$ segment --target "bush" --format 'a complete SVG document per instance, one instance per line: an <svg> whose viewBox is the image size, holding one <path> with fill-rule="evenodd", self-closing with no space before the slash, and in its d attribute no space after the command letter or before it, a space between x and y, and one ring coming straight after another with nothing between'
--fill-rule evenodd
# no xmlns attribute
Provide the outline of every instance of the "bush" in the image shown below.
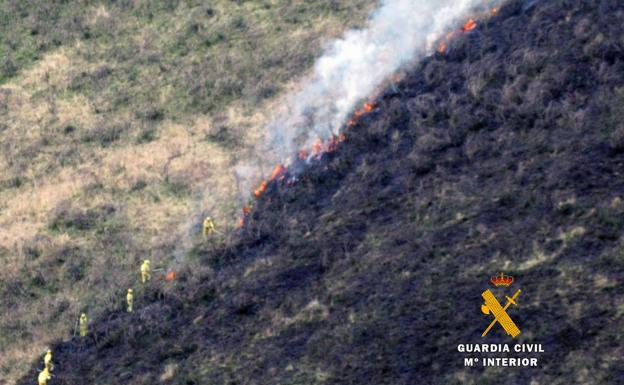
<svg viewBox="0 0 624 385"><path fill-rule="evenodd" d="M128 124L117 124L113 122L103 122L85 132L82 137L83 142L88 143L96 143L102 146L106 147L119 140L125 132L127 132L130 128Z"/></svg>
<svg viewBox="0 0 624 385"><path fill-rule="evenodd" d="M53 215L53 219L49 226L52 231L63 231L72 230L85 231L93 229L100 223L115 212L115 206L107 205L100 206L94 209L88 209L68 208L63 205L56 209Z"/></svg>

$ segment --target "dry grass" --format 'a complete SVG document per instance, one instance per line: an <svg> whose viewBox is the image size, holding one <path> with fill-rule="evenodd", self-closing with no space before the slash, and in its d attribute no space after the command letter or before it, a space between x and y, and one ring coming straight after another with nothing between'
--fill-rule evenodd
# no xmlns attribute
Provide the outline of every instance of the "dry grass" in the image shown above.
<svg viewBox="0 0 624 385"><path fill-rule="evenodd" d="M304 74L323 42L358 24L375 4L359 1L329 9L323 2L299 3L300 9L253 1L235 5L228 1L217 1L209 7L184 1L173 9L143 8L121 9L118 4L66 5L65 13L35 14L28 20L12 17L12 36L20 53L5 59L18 70L0 68L0 112L4 129L0 129L2 152L0 159L0 258L4 266L0 276L6 285L15 282L19 291L0 285L0 302L16 295L19 301L10 305L11 313L0 317L0 328L19 328L26 336L0 337L0 384L11 383L24 372L50 341L68 337L79 312L89 310L91 317L118 305L118 289L134 283L136 261L151 254L156 266L169 264L171 247L182 253L192 242L179 240L209 211L221 229L233 226L240 203L240 188L230 170L242 158L251 156L263 134L261 129L279 99L279 92L293 88L297 78ZM113 212L100 217L89 228L54 227L58 219L98 212L112 206ZM275 54L277 63L263 69L257 65ZM210 95L196 88L212 82L214 89ZM263 57L249 57L251 43ZM242 17L244 28L236 29L236 19ZM167 366L163 381L175 370ZM38 31L33 43L29 28ZM52 303L54 311L39 311ZM61 46L49 43L55 38Z"/></svg>

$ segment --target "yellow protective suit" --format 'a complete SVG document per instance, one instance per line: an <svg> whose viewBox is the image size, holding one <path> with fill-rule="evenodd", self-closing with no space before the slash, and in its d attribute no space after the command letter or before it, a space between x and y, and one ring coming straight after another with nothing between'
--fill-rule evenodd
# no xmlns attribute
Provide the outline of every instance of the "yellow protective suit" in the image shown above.
<svg viewBox="0 0 624 385"><path fill-rule="evenodd" d="M142 283L146 283L150 278L150 262L149 260L145 260L141 266L140 268Z"/></svg>
<svg viewBox="0 0 624 385"><path fill-rule="evenodd" d="M85 337L88 331L87 329L87 325L88 321L87 317L85 313L82 313L80 317L79 326L80 331L80 335L81 337Z"/></svg>
<svg viewBox="0 0 624 385"><path fill-rule="evenodd" d="M53 370L52 357L52 351L50 350L48 350L44 357L44 366L48 371L52 371Z"/></svg>
<svg viewBox="0 0 624 385"><path fill-rule="evenodd" d="M133 293L132 289L128 289L126 298L127 302L127 312L132 312L133 310Z"/></svg>
<svg viewBox="0 0 624 385"><path fill-rule="evenodd" d="M212 221L211 217L206 217L206 218L203 223L203 234L204 236L208 236L212 234L215 230L215 226L213 220Z"/></svg>
<svg viewBox="0 0 624 385"><path fill-rule="evenodd" d="M39 373L38 378L38 384L41 385L46 385L48 380L51 379L51 376L48 370L48 369L45 368Z"/></svg>

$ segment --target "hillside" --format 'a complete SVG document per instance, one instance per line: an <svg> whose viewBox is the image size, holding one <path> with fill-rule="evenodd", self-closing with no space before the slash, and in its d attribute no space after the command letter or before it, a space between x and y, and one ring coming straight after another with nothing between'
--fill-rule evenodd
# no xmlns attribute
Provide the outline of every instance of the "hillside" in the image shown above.
<svg viewBox="0 0 624 385"><path fill-rule="evenodd" d="M308 165L294 184L274 182L257 203L243 231L214 242L197 243L180 278L169 286L155 280L142 292L134 315L118 309L93 320L93 335L84 344L76 338L59 338L55 346L57 366L55 384L311 384L624 384L623 358L624 196L624 5L618 1L555 0L534 2L509 1L492 19L454 40L444 54L436 54L411 68L403 79L380 96L373 111L345 130L347 140L335 151ZM524 328L518 342L544 344L539 368L464 368L457 344L481 342L480 332L487 322L479 310L480 296L490 276L502 270L515 277L523 292L513 318ZM506 343L510 340L500 329L489 336L487 342ZM32 383L31 373L19 383Z"/></svg>
<svg viewBox="0 0 624 385"><path fill-rule="evenodd" d="M116 308L120 293L135 280L139 260L150 256L155 268L168 264L181 232L188 223L196 225L209 211L222 231L235 226L239 193L230 168L251 151L271 105L301 77L306 74L326 42L350 28L362 25L376 2L353 0L346 2L308 1L102 1L0 0L0 260L0 357L0 383L14 383L51 341L72 333L76 319L83 310L95 317ZM201 195L208 187L211 194Z"/></svg>

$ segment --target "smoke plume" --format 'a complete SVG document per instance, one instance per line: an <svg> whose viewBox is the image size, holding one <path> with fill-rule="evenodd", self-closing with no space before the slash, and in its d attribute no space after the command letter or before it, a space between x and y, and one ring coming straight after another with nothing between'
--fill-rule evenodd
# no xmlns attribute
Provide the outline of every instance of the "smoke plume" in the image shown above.
<svg viewBox="0 0 624 385"><path fill-rule="evenodd" d="M274 117L266 127L266 138L257 148L258 159L241 161L236 167L234 176L240 193L241 204L246 204L252 191L274 166L281 163L288 166L301 149L310 149L319 139L325 141L334 135L338 135L356 106L374 95L387 80L404 66L414 62L433 52L434 44L448 31L459 28L472 13L486 9L503 0L383 0L377 10L370 15L367 28L347 31L342 38L335 40L326 46L322 55L315 64L309 76L301 82L297 90L290 95L286 95L280 109L274 112ZM198 232L200 217L183 225L175 256L176 262L180 261L192 243L191 234ZM205 212L213 212L213 207L202 206ZM203 212L198 207L196 212Z"/></svg>
<svg viewBox="0 0 624 385"><path fill-rule="evenodd" d="M374 94L381 84L403 66L431 53L434 43L447 31L462 24L471 12L477 11L477 7L491 6L492 2L487 3L482 0L384 0L376 11L369 18L368 29L346 31L343 37L330 43L316 63L310 76L295 93L287 97L284 106L267 128L267 138L263 154L270 154L268 163L288 163L292 156L302 148L308 148L318 139L324 140L338 134L357 104Z"/></svg>

